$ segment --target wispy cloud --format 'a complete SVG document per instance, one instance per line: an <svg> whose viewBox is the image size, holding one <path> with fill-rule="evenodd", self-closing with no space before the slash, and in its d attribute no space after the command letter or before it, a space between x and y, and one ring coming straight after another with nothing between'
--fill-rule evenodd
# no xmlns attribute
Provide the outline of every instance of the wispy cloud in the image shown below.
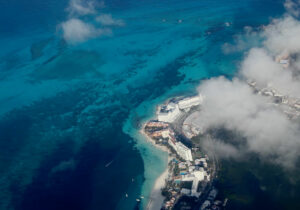
<svg viewBox="0 0 300 210"><path fill-rule="evenodd" d="M60 24L58 28L62 30L62 33L64 40L71 44L75 44L89 40L98 37L106 35L111 35L112 31L111 26L125 26L124 21L120 19L114 19L111 14L107 14L97 15L99 14L97 10L105 7L104 1L86 0L87 1L81 0L70 0L68 7L65 9L68 13L68 19ZM87 22L86 16L88 16L89 22Z"/></svg>
<svg viewBox="0 0 300 210"><path fill-rule="evenodd" d="M96 28L91 24L86 23L80 20L81 19L72 18L62 23L61 26L63 31L63 35L64 39L73 44L85 41L91 38L94 38L103 35L109 35L112 33L110 29Z"/></svg>
<svg viewBox="0 0 300 210"><path fill-rule="evenodd" d="M201 112L194 118L193 124L197 125L201 130L220 127L238 132L245 138L241 138L243 147L238 147L233 144L217 143L214 149L220 156L227 157L239 157L250 152L254 152L266 161L270 161L288 168L292 168L298 160L300 156L300 129L299 118L289 118L285 112L287 108L285 104L275 105L271 98L255 93L246 81L250 80L255 81L258 88L271 88L286 96L294 98L300 102L300 77L295 72L299 73L300 65L300 22L289 15L286 15L282 18L274 20L267 26L260 28L263 30L256 36L264 40L260 47L256 47L249 50L242 62L238 77L229 80L222 77L212 79L205 81L200 85L199 90L205 97ZM284 68L277 60L283 57L290 60L290 65ZM213 147L210 141L204 141L203 146L209 148Z"/></svg>
<svg viewBox="0 0 300 210"><path fill-rule="evenodd" d="M123 26L125 25L124 21L120 19L116 19L112 18L112 15L110 14L103 14L101 15L97 17L96 16L96 21L105 26Z"/></svg>
<svg viewBox="0 0 300 210"><path fill-rule="evenodd" d="M300 0L286 0L284 4L285 9L286 7L287 12L288 12L292 15L296 16L297 18L300 14Z"/></svg>
<svg viewBox="0 0 300 210"><path fill-rule="evenodd" d="M74 16L78 15L78 16L94 14L96 13L96 6L98 5L95 1L91 0L83 1L85 0L70 0L69 3L69 4L66 10L69 14L70 16ZM102 3L103 5L104 7L104 3Z"/></svg>
<svg viewBox="0 0 300 210"><path fill-rule="evenodd" d="M235 144L218 143L216 151L220 157L238 157L249 152L254 152L264 159L280 164L287 167L292 167L299 156L298 152L300 147L299 137L300 133L298 125L287 118L280 108L272 104L268 98L255 94L251 88L243 81L236 78L231 81L222 77L204 81L199 88L200 92L205 95L205 101L202 107L202 110L193 124L196 124L203 130L220 127L241 133L244 138L240 139L244 146L237 148ZM213 146L207 143L203 146Z"/></svg>

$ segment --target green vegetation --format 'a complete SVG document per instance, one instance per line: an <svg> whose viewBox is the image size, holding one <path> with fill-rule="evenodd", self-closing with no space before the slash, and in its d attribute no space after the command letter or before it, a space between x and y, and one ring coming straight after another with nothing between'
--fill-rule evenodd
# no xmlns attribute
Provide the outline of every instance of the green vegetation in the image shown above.
<svg viewBox="0 0 300 210"><path fill-rule="evenodd" d="M202 134L199 135L192 138L191 139L191 140L193 147L197 147L200 148L201 146L201 142L204 137L204 135Z"/></svg>
<svg viewBox="0 0 300 210"><path fill-rule="evenodd" d="M299 172L288 172L273 164L268 164L259 160L253 156L243 162L233 161L235 160L222 161L220 175L219 179L217 183L217 187L220 191L220 199L229 198L228 207L230 209L300 209L300 180L295 180L291 181L290 177L295 177L297 176L292 174Z"/></svg>
<svg viewBox="0 0 300 210"><path fill-rule="evenodd" d="M170 200L172 196L172 194L168 191L168 187L166 187L162 189L161 194L167 199L165 200Z"/></svg>
<svg viewBox="0 0 300 210"><path fill-rule="evenodd" d="M178 164L175 164L173 172L174 174L174 176L178 176L180 174L180 170L178 166Z"/></svg>

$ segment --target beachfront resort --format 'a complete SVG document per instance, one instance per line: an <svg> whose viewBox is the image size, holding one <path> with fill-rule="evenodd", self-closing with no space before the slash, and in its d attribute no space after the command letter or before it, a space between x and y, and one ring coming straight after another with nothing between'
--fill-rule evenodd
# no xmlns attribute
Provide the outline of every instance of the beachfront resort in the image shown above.
<svg viewBox="0 0 300 210"><path fill-rule="evenodd" d="M156 119L151 120L144 125L143 131L152 142L153 144L167 148L169 153L168 174L165 180L165 186L160 190L165 199L161 206L161 209L173 209L175 206L180 209L191 209L195 207L202 209L222 209L227 201L216 200L218 191L213 185L213 181L216 175L216 167L215 158L203 153L199 147L194 144L191 138L200 134L200 131L195 129L189 130L186 127L186 118L195 112L199 111L201 105L203 102L204 98L201 94L193 97L183 98L173 98L157 108Z"/></svg>

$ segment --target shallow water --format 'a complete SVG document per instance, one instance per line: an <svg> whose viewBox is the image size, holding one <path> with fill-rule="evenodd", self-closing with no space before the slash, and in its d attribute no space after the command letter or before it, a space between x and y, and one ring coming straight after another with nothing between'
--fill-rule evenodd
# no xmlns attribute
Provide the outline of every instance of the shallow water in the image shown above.
<svg viewBox="0 0 300 210"><path fill-rule="evenodd" d="M106 1L106 7L100 10L125 21L126 26L113 29L113 35L108 37L99 37L77 45L70 45L63 40L57 28L58 24L67 18L66 10L67 2L61 1L12 1L0 2L0 41L2 48L0 55L0 166L1 176L0 209L20 209L24 210L45 209L130 209L139 208L135 200L141 194L146 197L140 208L145 205L155 179L166 168L166 154L154 148L138 135L138 130L141 123L152 116L156 105L173 96L195 93L201 79L219 75L233 76L243 52L225 55L221 49L225 42L232 42L234 35L241 33L247 24L255 27L269 22L269 17L279 16L283 11L281 1L233 0L226 2L219 0L191 1L168 0L164 1L120 1L116 0ZM225 22L230 22L232 26L226 27Z"/></svg>

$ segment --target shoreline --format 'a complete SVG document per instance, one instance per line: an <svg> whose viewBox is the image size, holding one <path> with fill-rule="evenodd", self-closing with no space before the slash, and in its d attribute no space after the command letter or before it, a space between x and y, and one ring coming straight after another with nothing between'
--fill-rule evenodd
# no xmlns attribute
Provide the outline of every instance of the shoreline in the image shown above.
<svg viewBox="0 0 300 210"><path fill-rule="evenodd" d="M161 194L161 190L164 186L165 187L167 177L168 179L169 172L169 168L168 166L170 162L172 159L172 154L167 147L156 144L154 140L149 137L144 131L144 130L146 123L144 123L142 127L139 131L146 139L146 141L152 144L153 146L162 151L168 153L167 167L166 168L156 179L153 186L151 191L150 196L146 205L146 209L149 210L156 210L161 208L165 199L165 197Z"/></svg>

